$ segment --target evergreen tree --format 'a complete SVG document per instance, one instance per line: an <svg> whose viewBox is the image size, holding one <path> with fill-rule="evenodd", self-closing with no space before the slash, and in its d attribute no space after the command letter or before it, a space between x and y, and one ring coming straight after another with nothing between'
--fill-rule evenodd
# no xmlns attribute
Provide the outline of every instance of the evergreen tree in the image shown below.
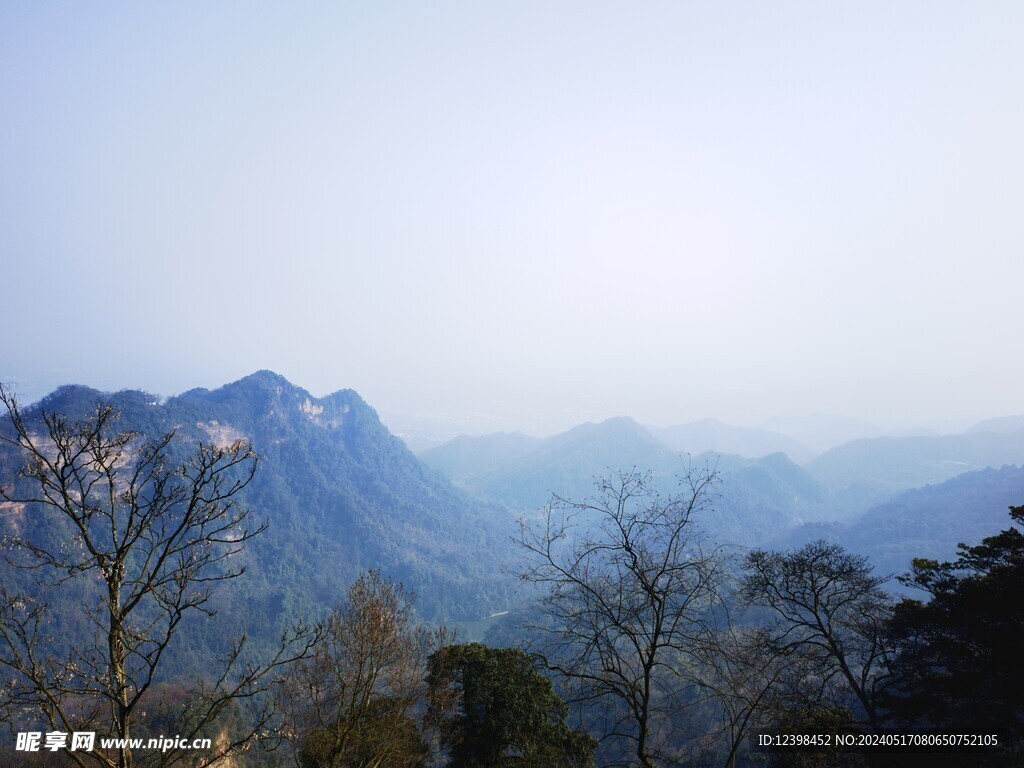
<svg viewBox="0 0 1024 768"><path fill-rule="evenodd" d="M536 670L533 660L519 648L497 649L476 643L444 647L431 656L429 676L431 719L438 728L441 744L450 755L449 768L581 768L594 765L593 758L596 742L587 735L569 728L564 722L568 711L565 704L553 690L550 681Z"/></svg>

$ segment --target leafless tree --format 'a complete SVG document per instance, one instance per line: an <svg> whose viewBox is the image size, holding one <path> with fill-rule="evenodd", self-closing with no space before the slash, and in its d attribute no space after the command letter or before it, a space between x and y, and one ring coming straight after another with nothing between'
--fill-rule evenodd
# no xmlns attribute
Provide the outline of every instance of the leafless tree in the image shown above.
<svg viewBox="0 0 1024 768"><path fill-rule="evenodd" d="M775 616L774 642L779 648L800 652L805 658L816 659L821 670L821 690L826 690L833 680L843 681L859 706L869 728L875 731L880 727L877 700L880 686L884 681L891 650L885 625L891 609L891 598L882 587L886 578L874 576L866 558L849 553L840 545L819 540L792 552L753 551L746 558L741 592L747 601L769 607Z"/></svg>
<svg viewBox="0 0 1024 768"><path fill-rule="evenodd" d="M773 698L780 684L794 666L793 655L776 646L769 632L763 627L734 626L726 615L718 620L719 627L694 648L695 672L701 688L709 694L706 703L718 713L708 719L711 723L718 722L719 728L708 728L705 736L706 752L722 755L721 762L727 768L735 766L744 740L770 717L773 707Z"/></svg>
<svg viewBox="0 0 1024 768"><path fill-rule="evenodd" d="M0 425L0 440L22 463L16 477L0 484L0 499L7 522L2 552L6 566L33 574L34 579L5 579L0 587L0 665L10 676L3 694L8 713L26 713L61 733L100 728L118 739L132 739L146 695L158 680L158 670L184 619L193 614L212 614L211 589L243 574L240 555L246 543L266 527L249 523L249 510L236 499L253 477L258 457L242 440L224 448L202 444L184 461L174 461L175 439L173 432L154 439L116 428L116 415L109 406L98 405L92 417L78 422L40 408L26 413L10 391L0 385L0 397L8 416ZM267 690L277 669L305 654L318 632L302 625L284 632L278 651L260 665L248 662L245 637L233 640L209 678L201 684L180 735L192 740L235 703L257 700ZM53 629L68 618L49 610L49 603L71 590L85 612L89 642L61 652ZM210 765L255 738L269 722L270 712L264 708L242 733L217 743L199 762ZM66 752L76 763L128 768L133 764L132 750L126 743L109 753L99 750ZM169 765L181 759L179 749L147 756L146 764Z"/></svg>
<svg viewBox="0 0 1024 768"><path fill-rule="evenodd" d="M445 642L449 634L443 629L431 631L412 622L413 595L375 570L362 574L349 590L347 603L333 612L327 624L327 635L310 657L297 664L286 677L277 695L287 719L286 729L296 763L306 768L397 768L420 766L429 750L419 720L426 701L425 679L428 656Z"/></svg>
<svg viewBox="0 0 1024 768"><path fill-rule="evenodd" d="M600 726L605 736L629 739L640 765L651 768L667 758L669 749L680 742L679 735L666 733L689 694L697 692L690 670L695 648L706 641L709 630L709 610L716 601L722 566L718 551L706 549L697 533L695 519L711 510L718 475L715 471L691 469L682 480L680 493L661 497L654 488L651 474L635 470L599 480L593 497L576 501L554 496L539 527L522 523L520 541L531 561L521 578L545 588L544 607L547 623L539 627L554 641L545 653L550 668L564 676L573 689L569 696L577 702L605 703L608 720Z"/></svg>

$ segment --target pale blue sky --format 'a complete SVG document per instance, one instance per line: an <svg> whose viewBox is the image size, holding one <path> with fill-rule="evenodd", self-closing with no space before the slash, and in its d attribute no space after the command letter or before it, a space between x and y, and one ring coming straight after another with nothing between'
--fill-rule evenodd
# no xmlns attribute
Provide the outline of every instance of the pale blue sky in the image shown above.
<svg viewBox="0 0 1024 768"><path fill-rule="evenodd" d="M272 368L318 395L352 386L392 422L418 417L472 419L487 427L543 432L621 414L664 425L709 416L752 426L803 412L833 412L895 425L964 426L983 417L1021 412L1020 295L1024 275L1024 4L939 2L621 3L549 2L0 3L0 321L0 376L32 399L67 381L172 394L194 386L216 386L261 368Z"/></svg>

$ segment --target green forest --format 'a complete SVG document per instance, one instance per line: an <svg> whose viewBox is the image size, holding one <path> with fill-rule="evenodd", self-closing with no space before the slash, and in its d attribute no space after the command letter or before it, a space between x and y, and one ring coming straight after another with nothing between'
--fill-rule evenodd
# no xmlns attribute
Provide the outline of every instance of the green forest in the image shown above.
<svg viewBox="0 0 1024 768"><path fill-rule="evenodd" d="M104 398L86 388L66 388L27 408L5 387L0 435L0 504L3 558L0 582L0 714L5 724L1 762L13 766L295 766L299 768L677 766L856 766L902 764L919 754L935 765L1024 765L1024 685L1017 656L1024 645L1024 506L1011 506L1004 531L959 545L952 558L917 557L895 576L877 572L870 558L826 537L781 547L725 545L710 533L724 503L732 506L725 531L734 529L752 477L691 459L666 486L660 468L611 471L515 520L504 506L462 493L406 452L353 392L319 400L265 371L214 393L199 389L162 404L139 392ZM482 615L496 607L480 637L466 636L467 619ZM79 733L96 733L96 745L74 748ZM747 491L728 488L739 474Z"/></svg>

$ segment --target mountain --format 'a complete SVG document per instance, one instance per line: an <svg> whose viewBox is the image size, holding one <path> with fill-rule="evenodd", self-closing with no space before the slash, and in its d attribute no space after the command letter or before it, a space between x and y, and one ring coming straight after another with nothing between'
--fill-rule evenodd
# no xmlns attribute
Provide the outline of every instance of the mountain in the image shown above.
<svg viewBox="0 0 1024 768"><path fill-rule="evenodd" d="M461 438L420 454L422 460L475 494L500 502L520 511L533 512L549 501L553 492L568 498L586 496L593 488L595 478L613 471L637 468L669 475L682 471L684 464L680 457L651 436L649 432L631 418L619 417L599 423L587 423L555 436L539 439L495 435L473 438Z"/></svg>
<svg viewBox="0 0 1024 768"><path fill-rule="evenodd" d="M974 544L1010 526L1008 506L1024 504L1024 467L1005 466L964 473L944 482L900 493L885 503L875 506L857 518L844 524L814 525L802 526L772 544L772 548L784 549L801 545L818 537L840 542L852 551L869 556L878 574L899 574L908 571L912 558L954 559L958 543Z"/></svg>
<svg viewBox="0 0 1024 768"><path fill-rule="evenodd" d="M666 427L648 427L651 434L672 450L694 454L708 452L734 454L746 457L758 458L775 453L784 453L796 463L805 463L817 453L806 444L782 434L763 429L739 427L725 424L714 419L704 419L690 423Z"/></svg>
<svg viewBox="0 0 1024 768"><path fill-rule="evenodd" d="M711 453L685 457L667 447L636 421L622 416L599 423L585 423L564 433L541 440L504 435L460 439L420 454L422 459L468 491L507 506L529 518L549 502L554 492L565 499L584 499L593 493L596 479L617 471L650 470L661 494L678 492L680 480L690 466L717 468L721 476L715 514L708 519L697 521L709 536L716 542L747 545L761 541L797 523L830 517L831 500L823 487L780 452L757 460Z"/></svg>
<svg viewBox="0 0 1024 768"><path fill-rule="evenodd" d="M1017 416L995 417L979 422L969 429L967 433L981 433L985 432L1002 433L1010 433L1024 430L1024 415L1015 415Z"/></svg>
<svg viewBox="0 0 1024 768"><path fill-rule="evenodd" d="M666 472L681 469L680 459L655 440L645 429L632 419L621 417L599 423L588 423L536 443L531 451L508 463L474 476L472 483L466 483L474 492L521 510L535 510L550 500L553 491L564 497L580 497L590 492L595 478L612 470L638 468Z"/></svg>
<svg viewBox="0 0 1024 768"><path fill-rule="evenodd" d="M857 440L829 450L803 466L810 474L833 491L845 490L856 494L858 487L865 498L878 503L902 491L944 481L962 473L1006 465L1024 464L1024 429L1007 433L977 432L955 435L913 437L885 437Z"/></svg>
<svg viewBox="0 0 1024 768"><path fill-rule="evenodd" d="M424 465L382 426L375 411L350 389L318 399L273 372L262 371L215 390L195 389L163 401L142 392L101 393L78 385L60 388L33 407L62 413L75 420L86 417L99 401L108 402L121 414L119 427L155 436L174 429L179 450L186 453L200 441L221 443L247 438L259 456L257 473L242 499L253 511L253 518L270 524L268 530L251 542L245 554L248 573L230 585L234 591L224 598L249 621L273 626L282 615L319 614L338 603L361 570L375 567L418 593L417 607L422 617L433 620L475 618L501 609L512 590L512 579L501 572L512 560L513 519L500 506L474 501Z"/></svg>

